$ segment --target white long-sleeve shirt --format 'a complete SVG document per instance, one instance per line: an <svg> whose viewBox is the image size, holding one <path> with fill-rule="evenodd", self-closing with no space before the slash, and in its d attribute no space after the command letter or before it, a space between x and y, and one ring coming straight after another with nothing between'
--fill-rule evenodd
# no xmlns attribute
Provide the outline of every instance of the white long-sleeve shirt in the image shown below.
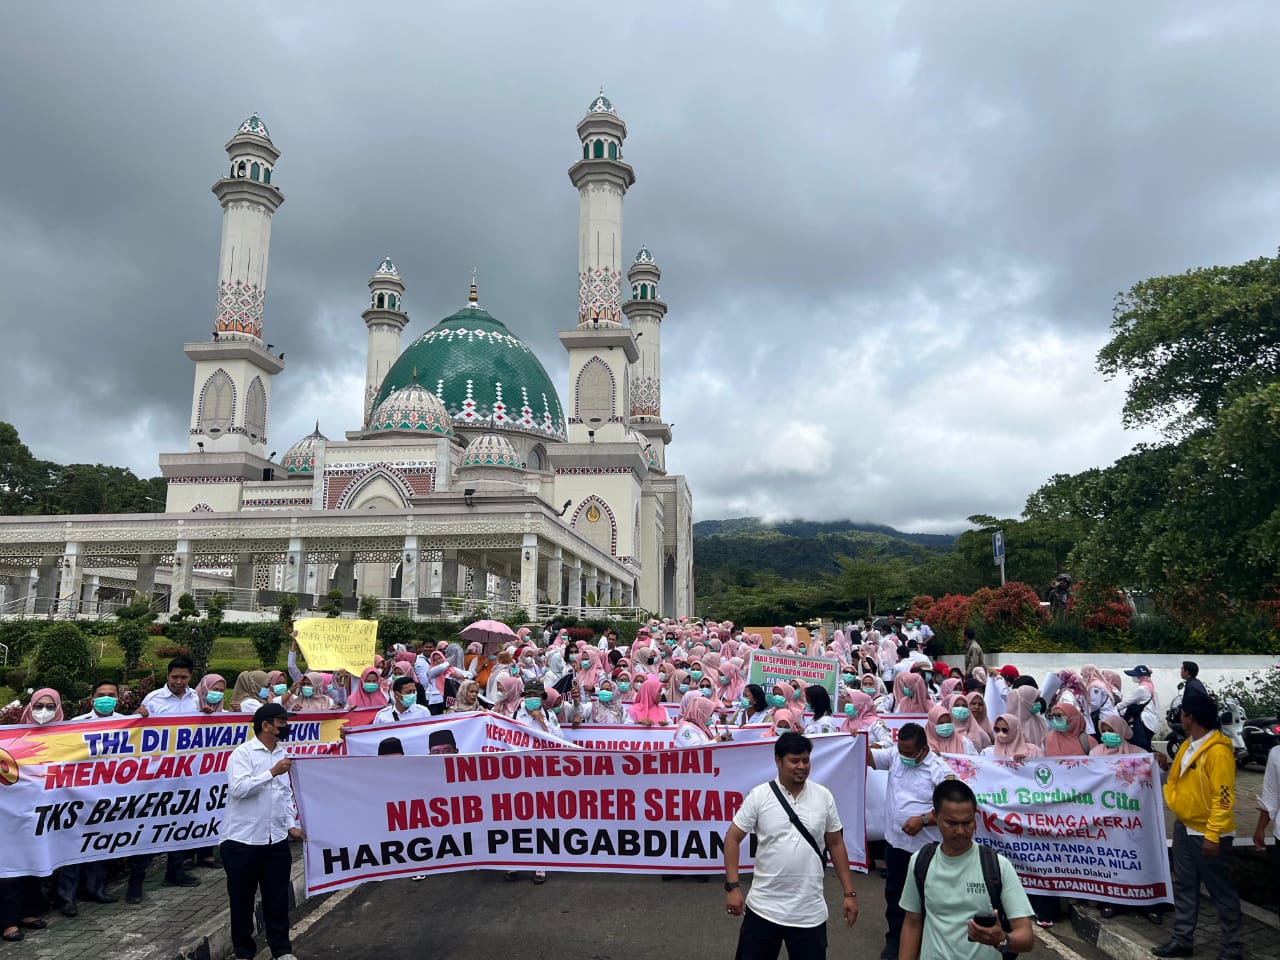
<svg viewBox="0 0 1280 960"><path fill-rule="evenodd" d="M266 845L287 839L288 830L297 825L293 794L287 773L272 777L271 768L288 754L280 744L271 750L255 735L232 751L227 770L228 793L226 799L221 839L253 845Z"/></svg>
<svg viewBox="0 0 1280 960"><path fill-rule="evenodd" d="M1264 773L1263 786L1258 801L1258 809L1267 811L1271 818L1272 833L1277 843L1280 843L1280 746L1270 751Z"/></svg>

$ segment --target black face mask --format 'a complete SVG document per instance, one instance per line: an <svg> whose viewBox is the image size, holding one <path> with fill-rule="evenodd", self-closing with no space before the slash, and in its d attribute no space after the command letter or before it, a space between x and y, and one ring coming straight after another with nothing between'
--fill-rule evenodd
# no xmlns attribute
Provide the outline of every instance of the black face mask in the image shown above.
<svg viewBox="0 0 1280 960"><path fill-rule="evenodd" d="M276 729L276 733L278 742L283 742L289 739L290 733L290 727L287 722L284 726Z"/></svg>

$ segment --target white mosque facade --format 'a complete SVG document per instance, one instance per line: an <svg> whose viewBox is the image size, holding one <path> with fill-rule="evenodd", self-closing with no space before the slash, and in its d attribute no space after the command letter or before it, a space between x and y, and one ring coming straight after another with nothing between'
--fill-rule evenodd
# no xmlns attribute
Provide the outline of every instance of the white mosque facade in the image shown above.
<svg viewBox="0 0 1280 960"><path fill-rule="evenodd" d="M276 459L269 427L275 379L286 365L269 340L264 320L272 219L285 201L275 175L279 153L259 116L247 118L226 146L230 166L212 189L224 211L215 323L210 339L183 345L195 368L187 451L159 455L168 493L163 515L0 519L0 562L7 573L9 607L69 609L125 587L149 592L168 584L171 607L182 592L220 586L264 602L284 592L298 595L307 607L331 591L396 600L406 612L433 615L458 598L523 607L532 615L611 606L677 617L693 613L692 502L687 478L666 471L671 431L661 412L661 329L667 306L659 295L660 270L647 248L626 257L622 238L623 200L635 177L622 155L627 128L602 92L577 126L581 154L568 173L579 195L578 316L558 336L570 359L565 405L544 366L515 332L481 306L474 279L465 305L407 343L406 283L389 255L368 280L366 377L361 422L341 436L326 436L318 426Z"/></svg>

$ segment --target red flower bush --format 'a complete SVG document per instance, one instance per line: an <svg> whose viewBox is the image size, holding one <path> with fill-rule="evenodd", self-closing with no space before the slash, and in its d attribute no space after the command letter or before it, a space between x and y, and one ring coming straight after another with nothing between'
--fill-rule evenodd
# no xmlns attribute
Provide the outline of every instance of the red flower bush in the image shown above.
<svg viewBox="0 0 1280 960"><path fill-rule="evenodd" d="M931 606L929 616L930 626L956 635L968 625L972 606L972 598L963 594L947 594Z"/></svg>
<svg viewBox="0 0 1280 960"><path fill-rule="evenodd" d="M1039 595L1030 585L1016 581L1010 581L995 591L987 591L992 595L983 606L983 616L987 624L995 626L1019 628L1043 622L1047 619L1045 611L1040 605Z"/></svg>
<svg viewBox="0 0 1280 960"><path fill-rule="evenodd" d="M929 595L919 595L912 598L906 614L908 618L915 619L919 619L923 622L929 622L931 615L931 611L935 604L935 599Z"/></svg>

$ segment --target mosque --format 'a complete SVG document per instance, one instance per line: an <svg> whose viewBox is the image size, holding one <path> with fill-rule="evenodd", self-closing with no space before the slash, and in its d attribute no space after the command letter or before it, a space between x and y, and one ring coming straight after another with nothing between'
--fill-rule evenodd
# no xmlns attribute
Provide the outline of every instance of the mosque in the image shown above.
<svg viewBox="0 0 1280 960"><path fill-rule="evenodd" d="M266 603L281 593L297 594L306 608L329 592L394 599L405 612L432 615L456 597L523 607L532 616L558 609L621 607L674 617L693 613L692 500L687 479L666 470L671 431L661 413L661 326L668 307L658 294L661 271L647 247L628 257L622 241L623 199L636 176L622 155L627 127L602 91L577 126L581 154L567 172L578 193L578 316L559 336L569 360L568 404L520 334L482 306L474 278L462 307L404 345L407 285L389 254L368 280L367 359L362 421L338 437L316 430L292 444L278 460L268 424L275 378L286 366L263 325L272 220L284 201L275 168L281 155L259 115L249 116L226 145L229 164L212 189L223 210L216 316L210 339L183 345L195 368L187 451L159 455L168 495L164 513L124 517L0 518L0 561L18 600L55 602L63 609L125 587L151 593L168 583L171 608L182 592L220 586Z"/></svg>

